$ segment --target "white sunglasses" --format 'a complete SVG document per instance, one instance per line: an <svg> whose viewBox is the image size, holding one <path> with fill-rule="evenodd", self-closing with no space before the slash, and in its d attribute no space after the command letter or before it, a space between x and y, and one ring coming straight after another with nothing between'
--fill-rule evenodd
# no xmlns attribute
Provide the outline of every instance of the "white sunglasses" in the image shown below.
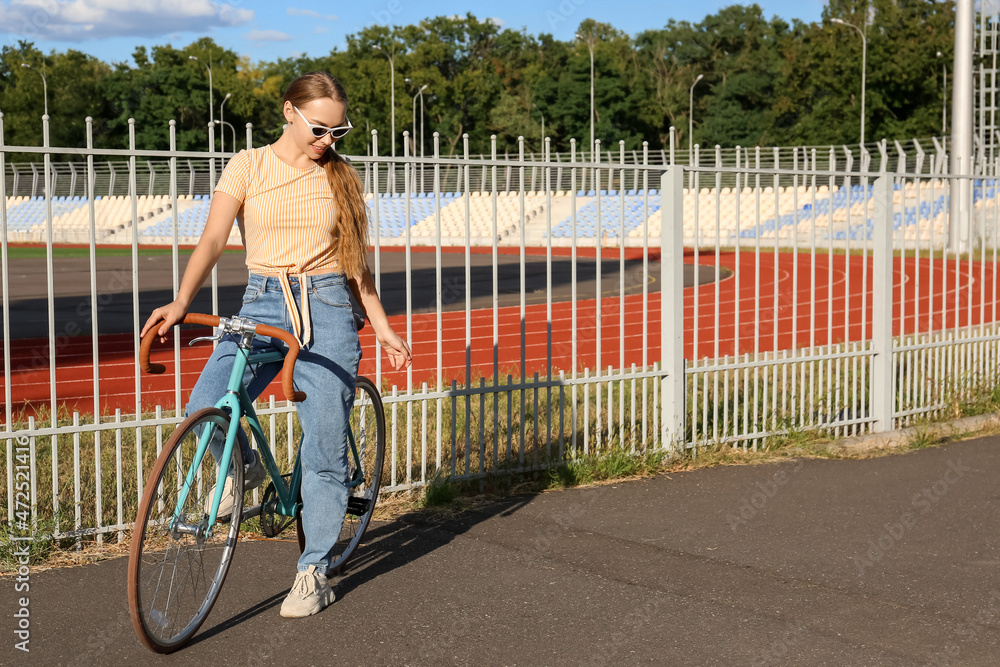
<svg viewBox="0 0 1000 667"><path fill-rule="evenodd" d="M318 139L322 138L328 134L335 140L339 139L345 136L354 127L345 115L346 126L340 126L333 128L315 124L309 122L297 107L292 106L308 127L314 137Z"/></svg>

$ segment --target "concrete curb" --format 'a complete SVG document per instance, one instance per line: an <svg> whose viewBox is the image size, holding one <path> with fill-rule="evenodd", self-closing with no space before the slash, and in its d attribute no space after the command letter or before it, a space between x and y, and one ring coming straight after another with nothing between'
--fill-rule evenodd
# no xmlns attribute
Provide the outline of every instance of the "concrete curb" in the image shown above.
<svg viewBox="0 0 1000 667"><path fill-rule="evenodd" d="M906 446L917 437L929 436L938 438L990 428L1000 427L1000 413L992 413L957 419L949 422L930 424L923 426L910 427L889 432L875 433L844 439L830 444L827 448L832 452L840 454L863 453L879 449L892 448Z"/></svg>

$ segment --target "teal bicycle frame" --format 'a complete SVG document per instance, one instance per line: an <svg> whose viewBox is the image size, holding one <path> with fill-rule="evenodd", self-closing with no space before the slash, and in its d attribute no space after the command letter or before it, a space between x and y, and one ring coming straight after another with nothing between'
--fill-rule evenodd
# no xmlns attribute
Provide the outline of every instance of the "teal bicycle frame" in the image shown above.
<svg viewBox="0 0 1000 667"><path fill-rule="evenodd" d="M242 354L236 356L226 393L214 406L230 414L230 422L221 458L209 516L197 528L181 523L180 509L184 506L191 488L195 483L195 471L200 469L201 463L208 449L212 428L203 429L195 455L179 494L177 505L169 527L171 532L199 533L209 537L215 524L224 488L224 483L230 467L221 463L231 461L234 446L242 418L246 418L254 439L260 445L258 449L273 484L276 494L274 512L292 518L296 517L301 506L297 496L301 481L301 468L298 453L287 487L271 453L255 410L243 382L243 378L247 365L283 362L284 354L278 351L248 354L248 348L241 342L239 348ZM355 465L355 476L349 483L349 488L355 488L364 482L363 472L352 429L348 428L348 441ZM261 505L243 511L240 520L261 514Z"/></svg>

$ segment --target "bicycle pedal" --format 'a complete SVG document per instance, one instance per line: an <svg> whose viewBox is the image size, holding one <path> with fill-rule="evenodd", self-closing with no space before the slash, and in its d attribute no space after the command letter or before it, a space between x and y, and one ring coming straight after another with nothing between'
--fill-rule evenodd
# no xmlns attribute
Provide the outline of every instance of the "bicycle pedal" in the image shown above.
<svg viewBox="0 0 1000 667"><path fill-rule="evenodd" d="M358 516L364 515L368 512L372 502L368 499L351 496L348 500L346 512L353 515Z"/></svg>

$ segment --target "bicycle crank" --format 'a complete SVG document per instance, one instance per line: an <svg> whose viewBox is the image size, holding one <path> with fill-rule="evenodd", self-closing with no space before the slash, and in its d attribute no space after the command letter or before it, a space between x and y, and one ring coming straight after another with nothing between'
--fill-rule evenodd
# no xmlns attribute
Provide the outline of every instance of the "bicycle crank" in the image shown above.
<svg viewBox="0 0 1000 667"><path fill-rule="evenodd" d="M294 521L294 517L289 517L277 512L278 498L273 482L269 482L263 494L261 506L260 522L262 531L267 537L275 537L279 535ZM283 477L290 477L290 475L283 475Z"/></svg>

